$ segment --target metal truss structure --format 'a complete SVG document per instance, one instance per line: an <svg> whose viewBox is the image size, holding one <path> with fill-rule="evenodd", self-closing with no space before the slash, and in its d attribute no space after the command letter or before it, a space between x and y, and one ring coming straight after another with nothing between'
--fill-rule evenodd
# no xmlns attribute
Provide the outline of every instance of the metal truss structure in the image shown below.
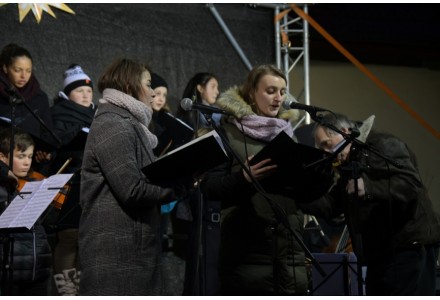
<svg viewBox="0 0 440 300"><path fill-rule="evenodd" d="M289 13L285 13L280 20L275 22L275 42L276 64L281 70L283 70L288 80L288 92L293 99L303 99L304 103L308 105L310 104L310 92L309 69L309 39L308 22L298 16L294 17ZM295 68L299 70L298 66L302 63L303 67L303 87L296 97L291 95L293 93L290 89L290 74ZM282 11L290 9L290 6L283 4L273 4L274 14L275 21ZM306 3L301 7L305 13L308 13L308 7ZM310 116L306 113L305 120L306 125L310 123Z"/></svg>
<svg viewBox="0 0 440 300"><path fill-rule="evenodd" d="M309 73L309 46L308 39L309 35L307 22L298 16L293 18L291 13L282 13L291 8L288 4L252 4L250 5L264 7L273 9L274 13L274 20L278 20L274 22L275 48L275 58L276 66L284 72L288 81L287 85L289 97L294 99L301 98L305 104L310 104ZM248 69L251 70L252 66L246 56L228 28L213 4L207 4L208 7L232 45ZM298 66L302 63L303 69L303 87L296 97L291 94L290 87L290 74L295 68L299 70ZM297 126L305 120L306 125L310 123L310 117L307 113L306 116L299 122ZM305 13L308 13L308 7L306 3L301 6ZM283 16L279 19L279 15Z"/></svg>

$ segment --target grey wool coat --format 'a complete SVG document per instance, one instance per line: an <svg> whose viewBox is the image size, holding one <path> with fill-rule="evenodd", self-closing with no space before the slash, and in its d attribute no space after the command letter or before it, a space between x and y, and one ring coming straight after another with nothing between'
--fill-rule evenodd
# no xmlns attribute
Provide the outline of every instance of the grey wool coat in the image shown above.
<svg viewBox="0 0 440 300"><path fill-rule="evenodd" d="M160 254L161 248L159 231L160 221L160 194L164 191L161 187L150 184L140 169L155 160L152 150L145 142L147 138L140 124L128 111L108 103L102 103L99 107L90 131L85 149L82 168L81 199L82 213L79 230L79 249L81 272L80 295L161 295L162 283L160 268Z"/></svg>

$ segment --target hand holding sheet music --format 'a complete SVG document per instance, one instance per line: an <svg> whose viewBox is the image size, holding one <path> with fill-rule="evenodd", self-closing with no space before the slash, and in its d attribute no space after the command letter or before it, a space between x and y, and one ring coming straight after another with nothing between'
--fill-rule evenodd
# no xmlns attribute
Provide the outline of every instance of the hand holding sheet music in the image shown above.
<svg viewBox="0 0 440 300"><path fill-rule="evenodd" d="M204 172L226 161L228 157L219 136L215 131L212 131L160 157L156 161L142 169L144 173L151 182L158 184L170 183L178 181L183 178L195 176Z"/></svg>

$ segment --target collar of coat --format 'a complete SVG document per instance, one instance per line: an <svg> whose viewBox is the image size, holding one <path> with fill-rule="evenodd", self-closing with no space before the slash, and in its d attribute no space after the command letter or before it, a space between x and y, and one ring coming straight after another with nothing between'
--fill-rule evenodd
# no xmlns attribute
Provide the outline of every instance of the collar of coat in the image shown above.
<svg viewBox="0 0 440 300"><path fill-rule="evenodd" d="M216 101L216 105L220 108L226 111L231 113L235 116L240 119L246 116L251 115L255 115L255 113L252 109L250 105L239 95L239 91L237 86L235 86L230 88L226 91L220 95L219 99ZM278 118L290 121L294 125L298 122L299 116L299 111L291 109L287 110L281 106L278 114Z"/></svg>

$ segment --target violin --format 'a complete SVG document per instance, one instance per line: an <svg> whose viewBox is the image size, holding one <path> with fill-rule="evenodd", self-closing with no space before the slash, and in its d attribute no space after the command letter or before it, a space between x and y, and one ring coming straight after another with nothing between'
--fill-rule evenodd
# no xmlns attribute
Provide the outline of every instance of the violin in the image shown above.
<svg viewBox="0 0 440 300"><path fill-rule="evenodd" d="M22 178L18 178L18 182L17 189L18 191L22 191L21 190L27 182L38 181L40 181L46 178L44 175L38 172L34 171L32 171L26 177Z"/></svg>
<svg viewBox="0 0 440 300"><path fill-rule="evenodd" d="M27 182L34 181L40 181L47 178L47 177L40 173L35 171L31 171L25 178L18 178L18 182L17 189L20 192L23 187ZM52 204L56 209L61 210L62 206L63 205L70 190L71 186L70 184L66 184L55 197L52 202ZM67 165L71 162L72 158L69 158L60 169L56 174L60 174L67 166Z"/></svg>
<svg viewBox="0 0 440 300"><path fill-rule="evenodd" d="M347 225L345 225L341 235L336 235L331 239L329 244L328 246L323 248L322 251L324 253L346 253L353 252L353 249L351 239L348 230Z"/></svg>
<svg viewBox="0 0 440 300"><path fill-rule="evenodd" d="M66 199L66 198L70 191L71 186L68 182L60 191L56 196L53 201L53 204L56 209L61 210L62 207ZM56 174L60 174L68 165L72 160L72 159L70 156L63 165L56 173Z"/></svg>
<svg viewBox="0 0 440 300"><path fill-rule="evenodd" d="M66 184L55 197L52 203L55 209L61 210L62 207L70 191L71 186L70 184Z"/></svg>

